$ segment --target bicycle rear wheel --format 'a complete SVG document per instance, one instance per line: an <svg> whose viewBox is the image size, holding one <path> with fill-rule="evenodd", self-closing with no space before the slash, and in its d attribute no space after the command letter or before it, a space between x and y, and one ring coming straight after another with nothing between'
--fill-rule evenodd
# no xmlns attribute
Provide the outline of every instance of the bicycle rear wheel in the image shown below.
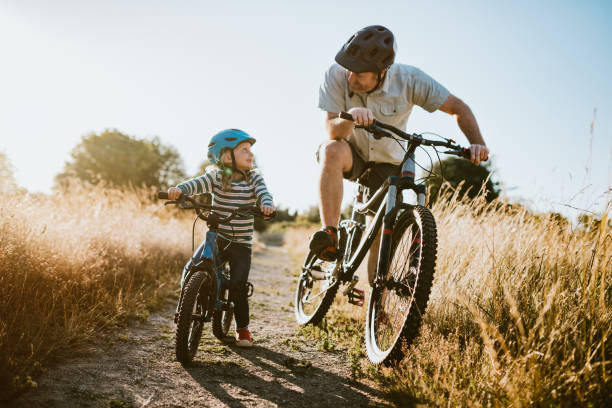
<svg viewBox="0 0 612 408"><path fill-rule="evenodd" d="M203 325L203 320L208 303L210 293L211 277L209 272L201 271L197 271L191 277L184 287L184 291L178 314L176 336L176 357L179 362L185 365L191 363L196 353L202 335Z"/></svg>
<svg viewBox="0 0 612 408"><path fill-rule="evenodd" d="M228 333L231 326L234 315L233 307L230 306L229 301L226 310L216 310L213 312L212 323L212 327L214 336L220 340L228 341ZM222 295L222 299L229 300L229 288L224 288Z"/></svg>
<svg viewBox="0 0 612 408"><path fill-rule="evenodd" d="M300 277L297 284L296 295L294 305L294 309L297 322L301 325L311 324L316 325L322 320L332 304L339 287L339 281L332 277L332 273L335 267L335 262L327 262L320 259L313 253L309 252L304 263Z"/></svg>
<svg viewBox="0 0 612 408"><path fill-rule="evenodd" d="M417 336L429 297L433 281L437 248L437 235L434 217L426 207L416 206L412 210L404 212L397 221L393 232L389 271L382 283L375 286L369 299L365 331L366 354L372 363L389 365L402 359L405 350Z"/></svg>

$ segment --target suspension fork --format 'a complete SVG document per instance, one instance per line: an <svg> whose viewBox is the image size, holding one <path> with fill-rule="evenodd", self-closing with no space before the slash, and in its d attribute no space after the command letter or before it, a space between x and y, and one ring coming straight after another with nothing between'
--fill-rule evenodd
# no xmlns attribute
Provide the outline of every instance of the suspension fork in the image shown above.
<svg viewBox="0 0 612 408"><path fill-rule="evenodd" d="M392 241L393 228L397 217L397 213L403 200L402 191L406 189L413 189L417 195L417 204L425 207L426 201L426 186L423 184L415 184L415 157L414 152L417 146L410 144L402 163L401 173L401 177L390 177L390 182L386 205L385 215L383 219L382 233L382 237L379 250L378 262L374 286L379 285L384 281L388 271L389 266Z"/></svg>
<svg viewBox="0 0 612 408"><path fill-rule="evenodd" d="M389 266L392 235L393 229L395 222L398 206L398 185L400 181L400 177L392 176L390 179L385 212L383 219L382 232L382 237L379 250L377 270L374 285L376 286L382 283L387 272Z"/></svg>

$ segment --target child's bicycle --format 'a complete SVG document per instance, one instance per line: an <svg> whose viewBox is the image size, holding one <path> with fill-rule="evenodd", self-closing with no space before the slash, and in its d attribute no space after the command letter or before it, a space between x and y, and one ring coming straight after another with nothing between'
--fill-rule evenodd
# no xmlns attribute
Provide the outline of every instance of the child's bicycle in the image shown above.
<svg viewBox="0 0 612 408"><path fill-rule="evenodd" d="M341 221L339 231L339 252L336 262L327 262L319 259L315 253L308 252L296 288L295 315L299 324L317 324L324 318L341 284L346 284L343 294L348 296L350 304L363 305L364 292L355 288L358 278L354 274L371 246L382 225L383 231L379 252L376 274L367 309L365 332L365 340L367 355L371 363L388 365L403 358L405 347L409 346L418 333L427 304L433 280L437 248L437 235L434 217L426 206L426 187L423 183L415 184L415 149L420 146L437 146L449 149L443 153L469 158L471 152L449 139L439 140L428 140L417 134L408 134L392 126L376 121L371 126L356 126L372 133L377 140L383 137L402 139L408 142L405 156L402 162L400 175L389 177L378 190L367 199L363 198L365 188L361 184L354 202L351 219ZM403 203L403 190L412 190L417 195L416 203ZM376 214L366 231L362 219L366 213ZM339 116L347 120L353 120L351 115L343 112Z"/></svg>
<svg viewBox="0 0 612 408"><path fill-rule="evenodd" d="M237 216L255 216L267 219L273 218L275 213L265 217L257 207L246 207L230 211L226 209L200 203L191 197L181 195L177 201L167 201L164 205L177 204L182 209L193 209L197 213L196 222L198 218L206 221L208 228L205 241L194 252L190 260L184 268L181 280L181 291L174 319L176 326L176 359L183 364L189 364L195 356L201 337L204 323L212 321L212 328L214 336L223 341L229 340L228 334L234 315L234 303L228 300L229 293L230 271L229 262L221 262L217 245L217 233L219 224L227 223ZM251 296L253 292L253 285L247 281L247 296ZM168 193L160 192L156 195L161 199L168 199ZM230 212L228 216L222 217L214 211ZM195 221L192 233L192 250L195 227Z"/></svg>

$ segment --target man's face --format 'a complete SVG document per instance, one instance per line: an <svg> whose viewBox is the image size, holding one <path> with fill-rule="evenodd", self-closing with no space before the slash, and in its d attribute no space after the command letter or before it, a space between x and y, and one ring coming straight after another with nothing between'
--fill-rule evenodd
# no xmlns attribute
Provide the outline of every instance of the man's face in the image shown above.
<svg viewBox="0 0 612 408"><path fill-rule="evenodd" d="M372 90L377 84L378 77L377 73L371 72L359 73L355 73L346 69L346 74L348 81L350 90L355 93L365 93Z"/></svg>

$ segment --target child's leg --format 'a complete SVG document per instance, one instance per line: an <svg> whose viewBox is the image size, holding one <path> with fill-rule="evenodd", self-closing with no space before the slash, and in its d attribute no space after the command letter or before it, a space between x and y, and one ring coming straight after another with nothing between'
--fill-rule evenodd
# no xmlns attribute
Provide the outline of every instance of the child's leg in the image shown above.
<svg viewBox="0 0 612 408"><path fill-rule="evenodd" d="M247 294L247 288L246 284L248 280L251 262L251 248L243 245L231 243L227 248L223 249L225 245L219 246L222 253L222 258L230 262L231 275L229 295L229 300L234 303L234 311L236 324L236 328L244 328L248 327L249 321L249 308Z"/></svg>

